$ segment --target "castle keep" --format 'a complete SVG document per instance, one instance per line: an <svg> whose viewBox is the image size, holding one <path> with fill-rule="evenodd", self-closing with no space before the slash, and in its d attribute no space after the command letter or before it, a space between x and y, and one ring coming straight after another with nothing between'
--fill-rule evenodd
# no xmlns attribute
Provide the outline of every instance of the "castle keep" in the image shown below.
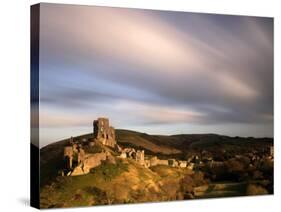
<svg viewBox="0 0 281 212"><path fill-rule="evenodd" d="M115 147L116 143L115 136L115 131L113 127L109 125L109 119L105 118L99 118L96 120L94 120L93 125L93 130L94 138L98 141L107 146Z"/></svg>

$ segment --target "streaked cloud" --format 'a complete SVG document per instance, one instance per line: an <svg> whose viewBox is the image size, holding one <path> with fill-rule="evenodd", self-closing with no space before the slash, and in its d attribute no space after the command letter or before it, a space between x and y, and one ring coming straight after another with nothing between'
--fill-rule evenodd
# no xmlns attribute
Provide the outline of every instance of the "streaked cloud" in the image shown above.
<svg viewBox="0 0 281 212"><path fill-rule="evenodd" d="M130 9L61 5L43 4L41 14L40 90L41 124L49 128L64 127L84 127L91 124L91 120L97 116L109 116L117 127L130 127L136 129L146 129L150 132L158 133L161 126L167 133L178 132L179 125L181 131L185 131L186 124L193 124L194 134L204 128L214 132L213 126L229 126L221 131L227 134L261 136L256 130L265 125L263 136L273 136L273 20L269 18L218 15ZM237 130L237 124L255 126L246 131Z"/></svg>

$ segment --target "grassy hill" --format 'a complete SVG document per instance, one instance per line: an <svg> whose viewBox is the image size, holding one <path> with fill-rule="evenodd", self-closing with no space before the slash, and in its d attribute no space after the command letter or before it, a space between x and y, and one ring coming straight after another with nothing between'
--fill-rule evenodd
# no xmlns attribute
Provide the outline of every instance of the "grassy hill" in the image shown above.
<svg viewBox="0 0 281 212"><path fill-rule="evenodd" d="M117 143L123 147L133 147L137 149L144 149L146 154L152 154L156 155L160 158L175 158L184 159L187 154L194 151L203 150L215 151L222 149L239 152L248 148L253 148L253 146L263 147L273 143L273 138L252 138L232 137L214 134L183 134L167 136L161 135L152 135L128 130L116 129ZM62 162L63 147L68 140L59 141L46 146L40 149L41 185L55 177L62 166ZM90 138L93 134L84 134L73 138L78 139Z"/></svg>
<svg viewBox="0 0 281 212"><path fill-rule="evenodd" d="M41 202L40 204L42 208L62 207L85 206L109 204L132 203L140 202L172 200L177 198L176 194L179 188L179 182L182 177L190 171L166 166L161 166L152 171L138 164L133 160L123 160L119 159L115 165L104 163L100 166L92 170L89 174L80 176L68 177L59 176L50 184L46 185L41 188Z"/></svg>
<svg viewBox="0 0 281 212"><path fill-rule="evenodd" d="M184 196L182 180L184 177L188 183L183 184L188 185L198 186L196 191L199 198L220 196L228 196L245 195L246 184L223 184L225 188L221 189L222 185L214 184L206 187L199 174L198 184L194 184L193 179L195 179L193 171L186 169L177 168L166 166L157 166L149 168L145 168L131 159L126 160L116 159L117 164L115 165L103 162L101 166L95 168L87 175L68 177L60 176L59 172L63 167L63 148L68 141L67 139L46 146L40 149L40 204L42 208L64 207L128 203L185 199L190 197ZM218 150L225 150L228 152L240 153L243 151L255 148L263 148L273 143L273 139L269 138L250 138L232 137L213 134L186 134L166 136L162 135L152 135L128 130L118 129L116 135L118 144L123 147L133 147L136 149L144 149L146 155L156 155L160 158L171 158L184 159L186 155L192 152L198 154L203 150L213 151L215 156ZM75 140L81 140L91 138L92 134L87 134L74 137ZM109 149L114 156L114 150Z"/></svg>

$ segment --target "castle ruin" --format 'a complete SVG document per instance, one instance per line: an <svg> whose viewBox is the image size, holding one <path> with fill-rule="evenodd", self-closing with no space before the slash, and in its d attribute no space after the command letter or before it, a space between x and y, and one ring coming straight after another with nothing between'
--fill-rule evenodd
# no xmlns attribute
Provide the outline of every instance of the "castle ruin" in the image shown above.
<svg viewBox="0 0 281 212"><path fill-rule="evenodd" d="M94 120L93 125L93 131L94 139L95 139L100 142L104 145L112 147L115 147L116 143L115 134L115 129L111 126L109 124L109 119L107 118L99 118L96 120Z"/></svg>
<svg viewBox="0 0 281 212"><path fill-rule="evenodd" d="M115 164L115 156L111 154L113 150L121 154L117 158L124 159L133 159L139 164L147 168L150 167L160 165L165 165L175 167L179 167L183 168L187 167L187 161L180 161L173 159L164 160L162 159L158 159L157 156L151 156L153 157L145 156L144 150L137 150L131 147L127 148L121 148L117 143L115 135L115 129L109 125L109 118L99 118L93 121L93 133L91 136L79 138L75 138L71 137L69 141L64 148L64 152L65 168L62 175L72 176L81 175L89 173L91 169L101 165L103 161L106 161ZM91 149L95 149L95 147L101 147L101 151L97 152L88 151ZM108 149L107 147L110 147L114 149Z"/></svg>
<svg viewBox="0 0 281 212"><path fill-rule="evenodd" d="M145 163L144 150L137 150L136 153L136 160L139 164L144 165Z"/></svg>

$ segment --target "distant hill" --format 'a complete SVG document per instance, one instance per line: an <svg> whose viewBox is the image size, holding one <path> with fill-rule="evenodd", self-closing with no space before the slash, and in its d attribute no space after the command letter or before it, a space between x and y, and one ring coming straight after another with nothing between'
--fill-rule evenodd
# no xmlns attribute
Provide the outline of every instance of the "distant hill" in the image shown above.
<svg viewBox="0 0 281 212"><path fill-rule="evenodd" d="M130 146L132 147L144 149L154 153L158 153L166 155L175 154L181 153L181 149L175 148L177 147L173 144L176 142L173 138L174 137L167 136L151 135L134 131L117 129L116 132L117 141L119 145Z"/></svg>
<svg viewBox="0 0 281 212"><path fill-rule="evenodd" d="M167 135L151 135L134 131L119 129L116 132L118 142L120 145L124 144L125 146L128 145L136 148L139 147L147 150L150 152L164 154L164 155L179 154L196 149L203 150L211 150L217 148L235 148L251 146L256 145L268 145L273 143L273 138L264 138L242 137L232 137L223 135L213 134L189 134Z"/></svg>

